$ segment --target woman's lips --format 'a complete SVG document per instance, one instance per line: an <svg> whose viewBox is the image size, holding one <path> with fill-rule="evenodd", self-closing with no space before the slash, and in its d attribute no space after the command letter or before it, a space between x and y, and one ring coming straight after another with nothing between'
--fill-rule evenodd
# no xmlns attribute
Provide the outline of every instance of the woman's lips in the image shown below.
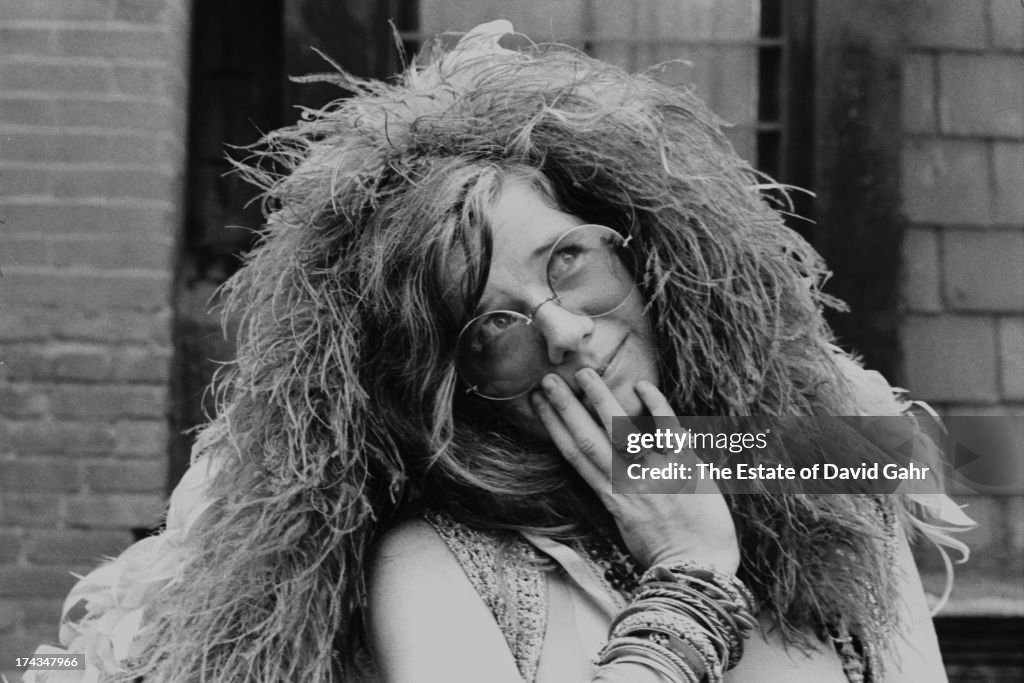
<svg viewBox="0 0 1024 683"><path fill-rule="evenodd" d="M607 373L612 368L615 361L624 347L629 336L631 335L627 334L604 360L601 364L593 368L602 379L607 382ZM589 397L580 388L577 396L584 406L599 423L602 419Z"/></svg>
<svg viewBox="0 0 1024 683"><path fill-rule="evenodd" d="M618 356L620 352L625 345L630 334L626 334L604 361L604 362L595 369L598 375L604 378L609 369Z"/></svg>

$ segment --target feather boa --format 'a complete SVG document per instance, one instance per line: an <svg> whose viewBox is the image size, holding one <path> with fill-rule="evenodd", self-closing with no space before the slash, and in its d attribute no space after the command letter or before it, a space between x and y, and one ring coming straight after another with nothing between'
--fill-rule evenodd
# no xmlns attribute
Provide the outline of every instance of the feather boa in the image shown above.
<svg viewBox="0 0 1024 683"><path fill-rule="evenodd" d="M87 664L84 671L31 671L26 674L24 683L95 683L124 672L124 664L134 652L137 639L145 634L145 611L165 585L173 581L188 558L185 540L190 530L212 503L208 486L223 464L207 453L208 442L200 441L193 450L197 457L171 496L166 527L159 535L139 541L112 560L80 578L64 602L60 634L61 647L42 645L36 651L37 656L83 653ZM968 557L968 547L951 535L974 524L950 498L941 492L911 492L898 494L897 511L905 529L934 543L946 560L948 585L936 612L947 599L952 585L952 562L949 558L949 550L958 552L964 562ZM904 391L892 388L879 373L867 370L838 350L841 366L857 397L860 416L903 414L918 405L908 400ZM852 566L849 574L828 576L826 582L838 594L864 595L865 589L894 605L894 595L885 595L884 581L872 586L859 566ZM875 656L874 667L894 624L876 612L876 621L851 622L847 613L845 625L876 646L870 650ZM804 564L805 577L776 577L769 591L784 602L806 582L814 583L815 566ZM877 510L869 509L865 514L877 518Z"/></svg>

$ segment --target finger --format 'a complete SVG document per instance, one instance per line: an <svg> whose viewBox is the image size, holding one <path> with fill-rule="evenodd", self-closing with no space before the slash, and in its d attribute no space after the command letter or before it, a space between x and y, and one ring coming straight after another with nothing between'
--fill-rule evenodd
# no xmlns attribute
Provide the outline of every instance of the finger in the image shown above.
<svg viewBox="0 0 1024 683"><path fill-rule="evenodd" d="M607 486L608 479L597 464L592 459L581 452L576 443L575 439L566 426L561 416L546 396L541 392L535 392L529 397L534 408L555 445L565 458L577 471L586 482L597 492L602 492Z"/></svg>
<svg viewBox="0 0 1024 683"><path fill-rule="evenodd" d="M635 386L635 391L649 411L652 416L665 417L675 416L675 412L664 395L651 383L645 380L640 380Z"/></svg>
<svg viewBox="0 0 1024 683"><path fill-rule="evenodd" d="M635 387L635 391L648 409L652 416L660 418L671 418L672 424L667 426L685 433L689 431L681 425L666 397L651 383L645 380L640 380ZM683 459L686 466L693 467L705 461L697 451L687 448L679 454ZM698 480L696 492L707 493L719 493L718 485L713 482L706 482L702 479Z"/></svg>
<svg viewBox="0 0 1024 683"><path fill-rule="evenodd" d="M611 435L613 423L612 418L616 416L624 416L625 412L618 401L614 396L610 389L597 372L590 368L584 368L577 372L575 376L581 388L584 392L592 405L605 430L606 434Z"/></svg>
<svg viewBox="0 0 1024 683"><path fill-rule="evenodd" d="M555 374L548 374L541 382L542 390L571 436L576 450L594 463L608 480L611 475L611 445L606 434L563 380Z"/></svg>
<svg viewBox="0 0 1024 683"><path fill-rule="evenodd" d="M652 417L657 419L653 420L658 428L666 428L678 432L687 432L676 415L674 410L662 392L653 384L645 380L640 380L634 387L635 393L638 395Z"/></svg>
<svg viewBox="0 0 1024 683"><path fill-rule="evenodd" d="M685 433L689 431L682 423L665 396L655 385L645 380L640 380L634 387L636 393L644 404L651 416L655 418L655 422L658 428L664 428L671 429L677 432Z"/></svg>

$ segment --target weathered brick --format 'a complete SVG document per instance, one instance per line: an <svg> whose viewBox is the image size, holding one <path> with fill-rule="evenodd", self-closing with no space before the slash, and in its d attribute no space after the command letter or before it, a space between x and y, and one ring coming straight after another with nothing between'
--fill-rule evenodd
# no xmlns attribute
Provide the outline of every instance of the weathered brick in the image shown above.
<svg viewBox="0 0 1024 683"><path fill-rule="evenodd" d="M58 267L73 266L84 266L103 269L127 268L171 271L174 251L173 243L150 240L143 240L111 236L109 240L101 236L86 239L64 240L52 244L53 264Z"/></svg>
<svg viewBox="0 0 1024 683"><path fill-rule="evenodd" d="M17 418L34 417L40 417L47 414L49 406L45 393L40 391L35 387L29 384L11 384L3 381L0 385L0 415Z"/></svg>
<svg viewBox="0 0 1024 683"><path fill-rule="evenodd" d="M12 96L6 93L0 93L0 120L8 124L42 126L54 126L57 122L56 107L51 96L49 97L43 94L30 95L22 94Z"/></svg>
<svg viewBox="0 0 1024 683"><path fill-rule="evenodd" d="M907 23L910 43L917 47L958 48L985 48L988 44L988 29L986 19L986 2L971 0L930 0L926 2L913 4L914 14Z"/></svg>
<svg viewBox="0 0 1024 683"><path fill-rule="evenodd" d="M168 5L173 3L169 3L165 0L115 0L114 11L114 19L121 21L144 23L162 23L166 21L169 9Z"/></svg>
<svg viewBox="0 0 1024 683"><path fill-rule="evenodd" d="M0 135L0 161L25 162L36 162L50 160L54 155L54 137L52 133L48 135L19 132L15 132Z"/></svg>
<svg viewBox="0 0 1024 683"><path fill-rule="evenodd" d="M17 2L5 2L3 16L5 21L47 21L104 20L109 19L112 0L33 0Z"/></svg>
<svg viewBox="0 0 1024 683"><path fill-rule="evenodd" d="M4 265L31 266L46 266L50 260L50 242L34 237L20 237L0 235L0 251Z"/></svg>
<svg viewBox="0 0 1024 683"><path fill-rule="evenodd" d="M170 434L170 429L166 420L134 420L117 422L114 432L116 444L113 453L120 456L124 456L144 458L157 458L166 456Z"/></svg>
<svg viewBox="0 0 1024 683"><path fill-rule="evenodd" d="M0 307L0 342L23 341L30 341L49 338L56 326L52 311L48 311L36 308L26 309L18 309L10 307ZM0 355L0 376L2 376L3 364L3 359ZM4 350L0 350L1 355Z"/></svg>
<svg viewBox="0 0 1024 683"><path fill-rule="evenodd" d="M171 372L171 352L169 348L124 348L118 350L112 360L111 379L131 382L166 382L170 380Z"/></svg>
<svg viewBox="0 0 1024 683"><path fill-rule="evenodd" d="M7 634L12 632L19 623L21 623L22 617L20 601L8 600L0 599L0 634Z"/></svg>
<svg viewBox="0 0 1024 683"><path fill-rule="evenodd" d="M21 557L24 544L24 535L21 531L5 530L0 530L0 565L17 563Z"/></svg>
<svg viewBox="0 0 1024 683"><path fill-rule="evenodd" d="M183 157L186 151L186 145L185 141L182 137L165 135L155 139L160 145L158 155L162 158L178 158Z"/></svg>
<svg viewBox="0 0 1024 683"><path fill-rule="evenodd" d="M0 62L0 86L6 91L78 93L108 93L113 91L114 81L109 65L95 64L81 64L70 61L38 62Z"/></svg>
<svg viewBox="0 0 1024 683"><path fill-rule="evenodd" d="M990 166L986 142L959 140L911 140L905 142L902 161L905 210L911 221L927 223L988 226L992 221Z"/></svg>
<svg viewBox="0 0 1024 683"><path fill-rule="evenodd" d="M6 426L8 435L9 445L21 454L38 454L42 455L57 454L69 456L96 454L108 454L114 450L115 440L111 427L93 422L54 421L44 420L27 420L23 421L7 421Z"/></svg>
<svg viewBox="0 0 1024 683"><path fill-rule="evenodd" d="M52 356L53 366L52 364L54 378L89 380L97 380L104 379L109 375L110 355L106 349L62 349Z"/></svg>
<svg viewBox="0 0 1024 683"><path fill-rule="evenodd" d="M60 645L57 641L57 630L55 625L50 625L45 633L40 633L35 629L29 630L21 628L3 638L0 642L0 654L4 659L5 664L1 665L0 671L13 683L21 683L22 670L14 670L12 665L5 663L13 661L13 657L26 655L34 652L39 645L43 643L50 645Z"/></svg>
<svg viewBox="0 0 1024 683"><path fill-rule="evenodd" d="M39 627L43 627L47 629L53 629L60 621L63 599L36 599L25 599L20 601L23 615L23 623L27 630L33 630Z"/></svg>
<svg viewBox="0 0 1024 683"><path fill-rule="evenodd" d="M1024 400L1024 316L1002 318L999 322L999 357L1001 388L1002 398L1010 400Z"/></svg>
<svg viewBox="0 0 1024 683"><path fill-rule="evenodd" d="M990 11L992 22L992 43L994 47L1006 49L1024 50L1024 14L1018 0L991 0Z"/></svg>
<svg viewBox="0 0 1024 683"><path fill-rule="evenodd" d="M901 331L902 344L904 351L906 384L914 396L929 401L943 402L956 401L991 403L998 399L995 328L995 322L988 317L972 316L930 316L910 315L906 320Z"/></svg>
<svg viewBox="0 0 1024 683"><path fill-rule="evenodd" d="M163 417L168 411L167 391L166 387L158 387L118 384L97 384L95 385L52 385L49 399L52 413L55 417L78 419L112 420L119 418L132 418Z"/></svg>
<svg viewBox="0 0 1024 683"><path fill-rule="evenodd" d="M61 458L31 459L20 458L0 460L0 490L8 492L14 491L27 492L39 491L46 492L72 492L81 489L81 479L78 465L73 461Z"/></svg>
<svg viewBox="0 0 1024 683"><path fill-rule="evenodd" d="M995 223L1011 225L1017 228L1024 227L1024 143L995 142L992 149L995 180L993 207L993 219Z"/></svg>
<svg viewBox="0 0 1024 683"><path fill-rule="evenodd" d="M61 530L41 530L29 532L26 542L26 558L30 563L47 565L58 564L97 564L100 558L117 555L133 542L133 536L127 531L99 531L75 529L63 529Z"/></svg>
<svg viewBox="0 0 1024 683"><path fill-rule="evenodd" d="M142 311L151 311L166 307L169 303L171 282L169 273L155 271L139 273L80 271L9 268L4 271L5 289L4 298L7 303L22 304L55 305L101 310L109 308L130 308Z"/></svg>
<svg viewBox="0 0 1024 683"><path fill-rule="evenodd" d="M160 153L163 143L153 134L121 134L114 132L87 133L53 130L44 132L17 132L0 136L0 160L38 163L151 164L156 160L162 159Z"/></svg>
<svg viewBox="0 0 1024 683"><path fill-rule="evenodd" d="M0 510L0 523L6 526L41 528L52 528L63 520L65 502L62 496L45 493L22 494L18 493L5 493L3 497L3 506Z"/></svg>
<svg viewBox="0 0 1024 683"><path fill-rule="evenodd" d="M9 363L11 376L16 379L97 381L111 378L112 371L112 351L109 347L78 343L52 343L41 346L20 348L9 354Z"/></svg>
<svg viewBox="0 0 1024 683"><path fill-rule="evenodd" d="M93 198L116 199L130 198L148 200L174 200L175 179L169 172L144 168L104 169L75 169L55 168L50 171L52 179L52 191L55 196L65 198Z"/></svg>
<svg viewBox="0 0 1024 683"><path fill-rule="evenodd" d="M902 262L904 266L903 297L906 306L910 311L921 312L939 312L942 307L940 284L939 240L935 232L930 230L911 229L906 234L903 246L903 257Z"/></svg>
<svg viewBox="0 0 1024 683"><path fill-rule="evenodd" d="M168 104L163 102L133 99L120 98L82 99L58 98L56 102L55 117L57 125L67 127L103 128L123 132L135 130L146 131L163 131L169 128Z"/></svg>
<svg viewBox="0 0 1024 683"><path fill-rule="evenodd" d="M22 380L47 380L62 379L85 380L102 380L110 374L110 348L93 344L49 343L44 345L25 345L8 347L4 353L7 374L11 379Z"/></svg>
<svg viewBox="0 0 1024 683"><path fill-rule="evenodd" d="M1007 545L1012 559L1018 567L1023 567L1024 555L1024 495L1007 496L1004 502L1006 511ZM1017 576L1024 575L1018 571Z"/></svg>
<svg viewBox="0 0 1024 683"><path fill-rule="evenodd" d="M52 28L22 27L0 26L0 55L5 56L34 57L32 56L51 57L57 53L55 34Z"/></svg>
<svg viewBox="0 0 1024 683"><path fill-rule="evenodd" d="M940 88L939 112L942 130L954 134L1024 136L1024 55L1019 56L990 54L986 55L944 55L939 58Z"/></svg>
<svg viewBox="0 0 1024 683"><path fill-rule="evenodd" d="M165 68L161 66L123 66L119 65L114 67L114 87L117 92L129 96L137 96L157 98L168 97L167 81Z"/></svg>
<svg viewBox="0 0 1024 683"><path fill-rule="evenodd" d="M124 60L162 60L167 58L169 51L168 41L165 32L161 28L140 26L112 28L109 26L93 25L86 28L72 25L59 28L55 33L55 40L57 47L62 54L70 56L97 57Z"/></svg>
<svg viewBox="0 0 1024 683"><path fill-rule="evenodd" d="M164 496L152 494L119 494L103 496L94 495L86 498L74 498L67 501L68 524L73 527L92 527L102 529L120 528L125 529L154 526L159 520L165 507Z"/></svg>
<svg viewBox="0 0 1024 683"><path fill-rule="evenodd" d="M127 460L115 462L86 463L84 469L85 482L92 493L145 493L149 492L162 493L165 489L167 477L167 462L162 459L150 459L148 460Z"/></svg>
<svg viewBox="0 0 1024 683"><path fill-rule="evenodd" d="M972 418L979 417L988 419L993 418L1004 418L1014 413L1008 411L1007 406L1003 404L980 405L975 403L958 403L954 401L946 403L945 406L937 411L943 420L947 421L968 417Z"/></svg>
<svg viewBox="0 0 1024 683"><path fill-rule="evenodd" d="M937 131L935 81L934 83L935 61L933 56L926 54L911 54L903 59L902 107L903 115L903 127L906 132L917 133L931 133Z"/></svg>
<svg viewBox="0 0 1024 683"><path fill-rule="evenodd" d="M950 230L943 234L944 274L944 291L947 304L951 309L978 311L1024 311L1024 231L991 231L985 232Z"/></svg>
<svg viewBox="0 0 1024 683"><path fill-rule="evenodd" d="M5 224L5 231L13 233L41 233L49 235L115 235L133 237L138 239L157 238L169 239L177 230L176 215L169 205L154 204L141 206L125 205L107 205L91 203L63 201L59 203L46 202L10 204L0 207L0 218Z"/></svg>
<svg viewBox="0 0 1024 683"><path fill-rule="evenodd" d="M166 346L170 345L171 316L169 305L160 310L148 313L141 313L111 309L99 314L84 315L86 314L69 315L57 328L57 333L61 338L103 341L152 342Z"/></svg>
<svg viewBox="0 0 1024 683"><path fill-rule="evenodd" d="M0 597L17 598L59 598L64 597L77 580L66 569L53 567L19 567L5 566L0 568Z"/></svg>
<svg viewBox="0 0 1024 683"><path fill-rule="evenodd" d="M134 134L76 134L62 131L57 139L57 160L70 163L81 162L98 162L116 164L153 164L157 161L169 158L160 154L162 144L159 137L150 133Z"/></svg>
<svg viewBox="0 0 1024 683"><path fill-rule="evenodd" d="M50 170L41 168L24 167L16 169L0 168L0 196L11 198L47 198L52 197L53 189L53 178Z"/></svg>

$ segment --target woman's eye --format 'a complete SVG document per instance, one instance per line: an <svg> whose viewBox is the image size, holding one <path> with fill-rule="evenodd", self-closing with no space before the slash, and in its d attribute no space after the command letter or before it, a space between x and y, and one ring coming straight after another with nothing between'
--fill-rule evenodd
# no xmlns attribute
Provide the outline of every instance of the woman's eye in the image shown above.
<svg viewBox="0 0 1024 683"><path fill-rule="evenodd" d="M495 313L488 316L477 325L473 336L474 342L473 346L475 351L484 353L488 352L507 330L513 326L516 322L512 315L501 313Z"/></svg>
<svg viewBox="0 0 1024 683"><path fill-rule="evenodd" d="M513 323L512 316L501 313L497 313L488 317L487 319L485 328L492 328L495 330L502 330L507 328Z"/></svg>
<svg viewBox="0 0 1024 683"><path fill-rule="evenodd" d="M574 269L578 267L583 259L585 248L579 245L567 245L560 248L552 254L549 264L549 276L553 279L561 278L568 274L572 273Z"/></svg>

